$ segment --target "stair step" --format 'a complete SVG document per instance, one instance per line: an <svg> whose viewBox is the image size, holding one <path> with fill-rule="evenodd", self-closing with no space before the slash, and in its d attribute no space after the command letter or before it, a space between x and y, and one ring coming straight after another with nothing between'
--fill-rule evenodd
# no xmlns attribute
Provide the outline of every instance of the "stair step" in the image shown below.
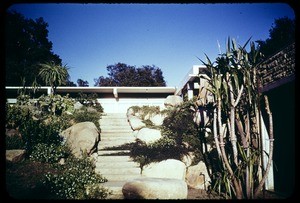
<svg viewBox="0 0 300 203"><path fill-rule="evenodd" d="M105 114L101 116L101 119L127 119L127 118L126 114L119 114L115 113L117 114Z"/></svg>
<svg viewBox="0 0 300 203"><path fill-rule="evenodd" d="M101 124L100 126L101 130L101 134L104 133L124 133L129 134L133 132L133 130L129 129L130 130L117 129L112 127L109 129L102 129Z"/></svg>
<svg viewBox="0 0 300 203"><path fill-rule="evenodd" d="M102 176L105 177L108 181L129 181L133 179L140 178L144 177L143 176L139 174L106 174ZM96 169L95 172L98 172ZM102 175L101 170L100 173Z"/></svg>
<svg viewBox="0 0 300 203"><path fill-rule="evenodd" d="M100 144L101 144L105 145L106 143L113 142L117 142L117 144L121 143L122 142L126 143L131 142L135 142L136 137L135 139L135 137L125 137L121 136L119 137L101 137L101 139Z"/></svg>
<svg viewBox="0 0 300 203"><path fill-rule="evenodd" d="M129 127L131 126L127 124L125 125L126 124L122 125L106 125L100 124L101 128L101 130L106 131L113 129L127 131L132 131L131 127Z"/></svg>
<svg viewBox="0 0 300 203"><path fill-rule="evenodd" d="M101 172L101 169L108 168L124 168L129 167L127 168L132 167L139 167L139 163L131 161L123 162L112 162L106 161L108 162L96 162L96 168L98 168Z"/></svg>
<svg viewBox="0 0 300 203"><path fill-rule="evenodd" d="M135 142L136 141L128 140L129 141L121 140L117 140L115 141L100 141L98 145L98 150L113 149L120 149L120 147L126 147L126 145L128 145Z"/></svg>
<svg viewBox="0 0 300 203"><path fill-rule="evenodd" d="M130 150L99 150L98 152L98 156L106 156L104 155L111 156L117 156L115 155L120 156L117 154L124 155L125 152L126 154L130 153Z"/></svg>
<svg viewBox="0 0 300 203"><path fill-rule="evenodd" d="M126 168L128 167L120 168L113 168L109 167L111 168L97 168L96 170L100 171L100 173L104 176L108 174L111 175L119 175L117 174L121 175L121 174L126 176L129 175L139 175L141 173L141 169L138 167L132 167Z"/></svg>
<svg viewBox="0 0 300 203"><path fill-rule="evenodd" d="M132 161L131 157L126 155L121 155L123 156L98 156L97 158L98 162L123 162Z"/></svg>

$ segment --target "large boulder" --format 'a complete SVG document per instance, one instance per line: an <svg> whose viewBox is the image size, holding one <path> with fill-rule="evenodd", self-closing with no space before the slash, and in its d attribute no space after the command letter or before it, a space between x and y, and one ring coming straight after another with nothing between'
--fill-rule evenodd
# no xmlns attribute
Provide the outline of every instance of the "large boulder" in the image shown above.
<svg viewBox="0 0 300 203"><path fill-rule="evenodd" d="M86 151L89 155L93 153L97 148L97 146L100 140L100 132L99 132L97 127L96 126L93 122L82 122L74 125L65 130L61 133L61 136L65 139L67 144L71 147L72 153L77 157L82 157L82 152Z"/></svg>
<svg viewBox="0 0 300 203"><path fill-rule="evenodd" d="M78 100L74 105L74 109L77 110L81 109L83 107L83 103L82 105Z"/></svg>
<svg viewBox="0 0 300 203"><path fill-rule="evenodd" d="M143 177L165 178L177 179L181 180L185 180L186 172L186 167L184 163L178 160L174 159L168 159L160 162L154 162L147 165L143 167L142 174Z"/></svg>
<svg viewBox="0 0 300 203"><path fill-rule="evenodd" d="M138 179L134 179L130 181L125 183L122 189L122 193L123 193L125 199L174 199L172 200L181 199L187 199L188 190L187 185L185 181L176 179L158 178L140 178Z"/></svg>
<svg viewBox="0 0 300 203"><path fill-rule="evenodd" d="M23 161L25 158L25 150L19 149L14 149L12 150L6 150L6 161L12 162L15 163Z"/></svg>
<svg viewBox="0 0 300 203"><path fill-rule="evenodd" d="M208 174L207 168L204 162L202 161L200 161L197 165L189 166L187 169L186 177L186 181L189 187L191 188L198 189L202 189L207 190L207 189L210 184L210 178Z"/></svg>
<svg viewBox="0 0 300 203"><path fill-rule="evenodd" d="M175 107L183 103L183 98L179 96L175 95L170 95L165 99L164 104L167 107Z"/></svg>
<svg viewBox="0 0 300 203"><path fill-rule="evenodd" d="M162 137L161 132L160 130L147 128L143 128L139 130L136 136L136 138L142 141L143 141L147 144L148 144L152 142L154 142L158 140Z"/></svg>
<svg viewBox="0 0 300 203"><path fill-rule="evenodd" d="M130 116L128 120L129 120L129 123L133 131L134 130L139 130L146 126L146 124L142 122L142 120L136 116Z"/></svg>
<svg viewBox="0 0 300 203"><path fill-rule="evenodd" d="M155 114L157 115L150 116L150 119L149 120L156 126L160 126L164 123L163 122L166 117L166 115L162 114Z"/></svg>

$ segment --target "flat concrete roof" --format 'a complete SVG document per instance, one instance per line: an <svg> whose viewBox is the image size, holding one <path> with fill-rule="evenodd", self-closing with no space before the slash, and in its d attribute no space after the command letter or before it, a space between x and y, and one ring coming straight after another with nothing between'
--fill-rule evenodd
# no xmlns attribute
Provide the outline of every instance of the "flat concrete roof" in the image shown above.
<svg viewBox="0 0 300 203"><path fill-rule="evenodd" d="M111 93L115 92L122 93L165 93L174 94L176 90L176 87L57 87L56 90L57 93L65 93L70 92L74 93L79 92L100 93ZM16 90L24 88L22 87L18 87L6 86L8 87L4 87L8 90ZM38 88L38 89L43 90L47 90L51 88L50 86L43 86ZM32 87L26 87L26 89L32 89Z"/></svg>

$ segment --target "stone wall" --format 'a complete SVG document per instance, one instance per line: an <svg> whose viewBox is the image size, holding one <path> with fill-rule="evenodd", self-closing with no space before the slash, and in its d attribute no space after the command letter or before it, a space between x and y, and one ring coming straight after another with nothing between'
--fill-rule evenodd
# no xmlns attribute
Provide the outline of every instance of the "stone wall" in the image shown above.
<svg viewBox="0 0 300 203"><path fill-rule="evenodd" d="M295 43L293 43L282 50L278 52L261 63L258 67L258 73L261 79L262 91L263 92L267 91L283 84L290 81L294 80L295 76Z"/></svg>

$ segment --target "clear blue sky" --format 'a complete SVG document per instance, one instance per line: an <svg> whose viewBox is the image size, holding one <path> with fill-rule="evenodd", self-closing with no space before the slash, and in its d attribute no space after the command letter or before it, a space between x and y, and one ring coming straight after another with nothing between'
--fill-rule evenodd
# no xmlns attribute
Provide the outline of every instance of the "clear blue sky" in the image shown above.
<svg viewBox="0 0 300 203"><path fill-rule="evenodd" d="M48 38L53 44L52 51L62 59L63 64L69 66L71 79L76 84L78 78L89 81L89 86L94 86L94 79L100 76L107 76L106 66L120 62L138 67L144 65L154 65L162 69L167 86L178 86L181 81L192 66L202 64L196 57L205 60L205 52L212 61L217 57L219 50L217 41L219 41L222 53L224 51L227 38L231 37L236 39L242 46L251 36L253 41L258 40L266 40L269 36L269 31L275 19L286 16L293 19L295 15L293 9L286 4L274 3L257 3L217 4L78 4L68 4L64 3L58 4L43 4L15 4L9 8L21 13L27 18L35 19L41 17L48 23L49 34Z"/></svg>

